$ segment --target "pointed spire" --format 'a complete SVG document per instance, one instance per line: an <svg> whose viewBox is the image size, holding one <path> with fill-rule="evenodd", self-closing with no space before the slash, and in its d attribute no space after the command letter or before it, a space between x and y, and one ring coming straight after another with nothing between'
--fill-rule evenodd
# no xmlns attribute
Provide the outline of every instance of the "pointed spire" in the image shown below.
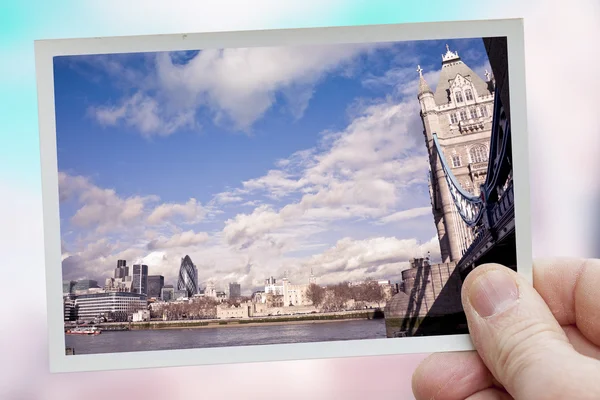
<svg viewBox="0 0 600 400"><path fill-rule="evenodd" d="M426 93L433 93L430 88L425 79L422 73L423 69L418 64L417 72L418 72L420 77L419 84L419 95Z"/></svg>

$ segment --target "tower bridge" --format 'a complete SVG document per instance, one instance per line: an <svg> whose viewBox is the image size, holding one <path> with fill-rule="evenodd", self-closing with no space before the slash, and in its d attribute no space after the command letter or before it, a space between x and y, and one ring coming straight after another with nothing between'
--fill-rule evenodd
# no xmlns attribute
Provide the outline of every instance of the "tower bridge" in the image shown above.
<svg viewBox="0 0 600 400"><path fill-rule="evenodd" d="M489 262L501 263L516 270L516 254L511 136L506 38L483 39L493 73L485 72L487 82L473 72L448 45L442 59L442 69L435 93L429 88L420 65L417 70L420 77L418 99L420 103L424 137L429 156L430 171L429 182L432 211L440 245L441 263L434 264L427 258L411 259L411 268L403 272L403 289L386 304L386 324L388 337L467 333L466 319L462 308L460 292L464 278L477 266Z"/></svg>

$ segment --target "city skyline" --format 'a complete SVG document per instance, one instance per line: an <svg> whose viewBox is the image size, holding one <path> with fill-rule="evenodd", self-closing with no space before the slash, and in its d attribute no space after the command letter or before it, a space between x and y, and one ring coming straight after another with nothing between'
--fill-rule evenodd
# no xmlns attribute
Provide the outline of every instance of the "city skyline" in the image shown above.
<svg viewBox="0 0 600 400"><path fill-rule="evenodd" d="M82 293L89 294L89 289L92 289L92 293L128 291L144 295L149 299L153 299L161 300L161 294L153 295L152 290L159 292L163 289L161 288L170 287L174 289L179 286L179 282L173 283L169 283L165 280L163 275L154 273L148 268L146 268L147 272L147 279L148 293L139 293L138 289L132 285L133 276L128 274L129 267L132 267L132 271L141 265L127 265L127 260L117 260L117 266L112 276L103 277L99 280L90 280L86 279L78 280L63 280L63 294L73 295L78 291ZM228 297L234 299L237 297L250 297L255 294L265 291L266 282L274 280L281 281L287 278L284 272L284 276L276 277L271 275L265 278L263 284L258 287L248 288L244 288L240 283L234 282L223 282L211 280L204 282L197 282L196 290L191 290L192 296L185 296L189 298L196 294L203 294L207 288L212 287L220 293L226 293ZM290 282L292 283L309 284L313 283L318 284L318 278L311 273L307 278L301 282ZM187 254L182 260L182 265L187 264L186 259L195 266ZM365 282L369 279L362 279L364 280L347 282L351 286L360 282ZM126 286L118 287L120 283L129 283L131 286ZM385 280L391 283L390 279L379 279L379 281ZM152 284L151 281L155 281L153 290L151 289ZM187 291L187 289L176 289L179 291ZM142 264L141 267L148 267Z"/></svg>
<svg viewBox="0 0 600 400"><path fill-rule="evenodd" d="M312 268L322 284L386 277L397 281L409 258L430 251L434 259L439 257L439 246L434 227L427 184L427 155L423 143L418 104L415 100L419 79L418 64L434 90L446 44L455 49L480 77L489 67L481 39L413 42L364 46L346 45L297 48L267 48L129 55L58 57L55 62L55 78L64 280L111 276L118 258L148 265L151 273L165 276L165 282L175 283L182 255L189 254L198 268L198 281L240 282L244 291L260 287L266 277L287 274L291 280L307 279Z"/></svg>

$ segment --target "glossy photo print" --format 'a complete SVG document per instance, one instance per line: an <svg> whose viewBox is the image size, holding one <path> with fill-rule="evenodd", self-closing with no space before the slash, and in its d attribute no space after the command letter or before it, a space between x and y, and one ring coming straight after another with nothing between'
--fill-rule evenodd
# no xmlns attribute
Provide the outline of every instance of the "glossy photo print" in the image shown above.
<svg viewBox="0 0 600 400"><path fill-rule="evenodd" d="M53 370L63 371L369 355L471 348L460 296L462 280L478 265L494 261L531 277L529 223L515 218L528 215L526 140L520 25L519 20L490 22L489 35L442 35L430 23L431 38L415 38L410 27L395 26L343 28L351 32L341 43L338 35L320 35L321 29L241 33L237 43L231 35L179 35L152 43L152 38L92 39L58 43L38 42L42 152L51 347ZM461 27L467 33L477 33L477 23L442 24L441 31ZM365 42L359 33L365 29L381 39ZM41 75L50 78L46 105ZM43 105L47 106L50 126L44 126Z"/></svg>

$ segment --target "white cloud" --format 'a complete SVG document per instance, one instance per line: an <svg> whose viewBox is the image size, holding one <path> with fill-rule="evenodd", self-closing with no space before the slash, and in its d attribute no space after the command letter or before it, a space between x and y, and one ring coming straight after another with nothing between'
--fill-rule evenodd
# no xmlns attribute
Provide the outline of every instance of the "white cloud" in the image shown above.
<svg viewBox="0 0 600 400"><path fill-rule="evenodd" d="M107 278L112 276L111 270L116 267L116 260L124 256L137 254L136 249L127 249L123 251L119 248L117 244L105 238L84 245L79 251L74 251L63 255L62 265L63 273L63 279L67 280L70 279L75 280L87 278L88 279L99 279L99 284L104 284L102 278Z"/></svg>
<svg viewBox="0 0 600 400"><path fill-rule="evenodd" d="M266 175L259 178L253 179L243 182L243 187L248 190L268 190L269 196L275 198L287 195L289 193L299 189L308 182L301 180L294 179L292 175L281 170L270 170ZM283 164L290 161L280 161L279 164Z"/></svg>
<svg viewBox="0 0 600 400"><path fill-rule="evenodd" d="M198 245L205 242L209 239L209 235L205 232L200 232L196 233L191 230L185 232L179 233L174 235L169 238L163 238L151 240L146 247L150 250L164 249L188 247Z"/></svg>
<svg viewBox="0 0 600 400"><path fill-rule="evenodd" d="M310 267L317 269L328 266L323 272L325 281L362 279L367 274L374 277L397 277L418 244L416 239L399 239L386 232L366 232L363 240L345 239L332 246L349 223L377 222L387 218L393 220L409 217L406 210L413 203L415 186L425 183L427 164L426 152L422 144L418 106L412 93L409 98L399 101L390 97L384 100L356 102L350 110L350 121L345 129L323 133L320 141L315 147L299 151L286 158L277 160L272 169L262 176L241 182L239 187L217 193L205 207L194 199L182 204L158 204L143 214L142 226L155 225L160 227L159 232L145 231L143 235L123 241L123 248L128 246L132 259L148 257L153 253L151 268L175 279L183 249L199 267L201 279L235 279L247 287L259 287L266 277L290 271L290 278L304 280ZM203 233L167 231L182 222L200 222L215 206L234 203L254 207L251 212L236 214L223 221L222 230L209 237ZM169 66L181 74L192 74L190 64L184 66ZM416 88L417 75L401 84ZM190 90L194 91L196 77L189 75ZM238 82L248 94L257 89L253 86L246 88ZM310 255L328 248L324 253L314 257ZM215 53L213 62L224 56ZM270 198L276 205L264 204ZM430 246L435 251L436 242Z"/></svg>
<svg viewBox="0 0 600 400"><path fill-rule="evenodd" d="M274 229L283 225L284 220L282 216L275 212L268 205L261 205L254 210L251 214L238 214L235 218L225 221L225 225L223 233L228 243L236 245L247 246L265 234L270 232Z"/></svg>
<svg viewBox="0 0 600 400"><path fill-rule="evenodd" d="M418 90L419 76L417 70L417 63L408 67L399 67L390 69L380 76L369 76L364 79L362 83L366 88L387 90L392 89L394 94L399 97L408 96L414 99ZM432 90L434 90L439 78L440 70L427 71L424 67L424 77Z"/></svg>
<svg viewBox="0 0 600 400"><path fill-rule="evenodd" d="M295 153L288 159L279 159L276 164L282 169L271 169L266 175L243 183L244 190L261 193L267 197L279 199L294 195L286 205L277 210L271 207L261 206L250 214L240 214L233 220L227 221L224 231L226 240L232 244L250 245L266 235L270 235L279 228L295 226L303 222L324 223L349 219L380 218L399 207L404 198L411 196L410 188L417 183L424 183L427 166L426 153L412 128L420 120L413 100L397 103L389 100L354 109L354 118L345 129L339 132L326 132L318 147Z"/></svg>
<svg viewBox="0 0 600 400"><path fill-rule="evenodd" d="M158 135L163 136L169 135L181 129L198 127L196 115L199 110L208 113L216 124L224 124L238 130L249 131L251 127L275 102L278 96L286 101L288 110L294 119L301 118L312 96L316 86L327 74L338 73L343 75L359 54L366 54L390 44L349 44L339 45L221 49L205 49L185 64L173 63L170 53L157 53L154 57L154 65L148 76L140 76L138 72L129 69L114 59L101 58L100 66L112 76L122 80L130 86L137 81L139 91L128 97L124 97L119 103L92 107L90 112L100 124L111 126L121 123L135 128L144 136Z"/></svg>
<svg viewBox="0 0 600 400"><path fill-rule="evenodd" d="M186 224L192 224L200 222L206 216L207 211L200 202L193 198L190 198L185 204L177 203L165 203L158 206L151 212L147 219L147 222L152 225L157 225L168 221L175 217L183 217Z"/></svg>
<svg viewBox="0 0 600 400"><path fill-rule="evenodd" d="M399 277L402 270L409 268L408 262L410 258L419 256L430 249L432 245L437 245L437 238L422 246L414 239L400 240L394 237L379 237L363 240L356 240L347 237L340 240L332 247L320 254L313 256L304 263L305 268L313 269L319 276L320 282L326 284L336 283L347 280L362 280L369 276L373 278L380 278L392 276Z"/></svg>
<svg viewBox="0 0 600 400"><path fill-rule="evenodd" d="M380 223L387 223L398 222L423 216L430 216L432 212L431 207L421 207L419 208L415 208L396 212L385 217L381 218Z"/></svg>
<svg viewBox="0 0 600 400"><path fill-rule="evenodd" d="M245 199L240 195L244 193L241 191L227 191L216 194L210 204L218 203L219 204L224 204L237 203L241 202Z"/></svg>
<svg viewBox="0 0 600 400"><path fill-rule="evenodd" d="M275 47L204 50L186 65L174 65L167 54L157 55L157 75L159 86L165 93L170 102L192 109L202 106L208 107L217 122L231 122L236 129L247 130L275 103L277 93L282 93L287 100L293 115L297 118L301 116L312 95L313 88L326 74L337 70L353 60L358 54L374 47L373 45L338 45L330 46Z"/></svg>
<svg viewBox="0 0 600 400"><path fill-rule="evenodd" d="M195 126L195 113L193 109L188 109L171 113L167 113L158 99L142 93L138 92L131 97L122 100L121 105L99 106L90 108L89 112L97 119L100 124L108 126L114 126L123 121L127 126L134 127L144 136L150 136L154 135L163 136L167 136L182 128L186 127L190 128Z"/></svg>
<svg viewBox="0 0 600 400"><path fill-rule="evenodd" d="M69 221L75 226L81 228L93 228L100 233L120 228L139 219L144 213L146 204L156 200L156 196L134 196L124 199L118 196L114 189L103 189L91 183L88 178L80 176L72 176L60 171L59 176L59 196L62 201L69 201L75 197L78 203L82 204Z"/></svg>

